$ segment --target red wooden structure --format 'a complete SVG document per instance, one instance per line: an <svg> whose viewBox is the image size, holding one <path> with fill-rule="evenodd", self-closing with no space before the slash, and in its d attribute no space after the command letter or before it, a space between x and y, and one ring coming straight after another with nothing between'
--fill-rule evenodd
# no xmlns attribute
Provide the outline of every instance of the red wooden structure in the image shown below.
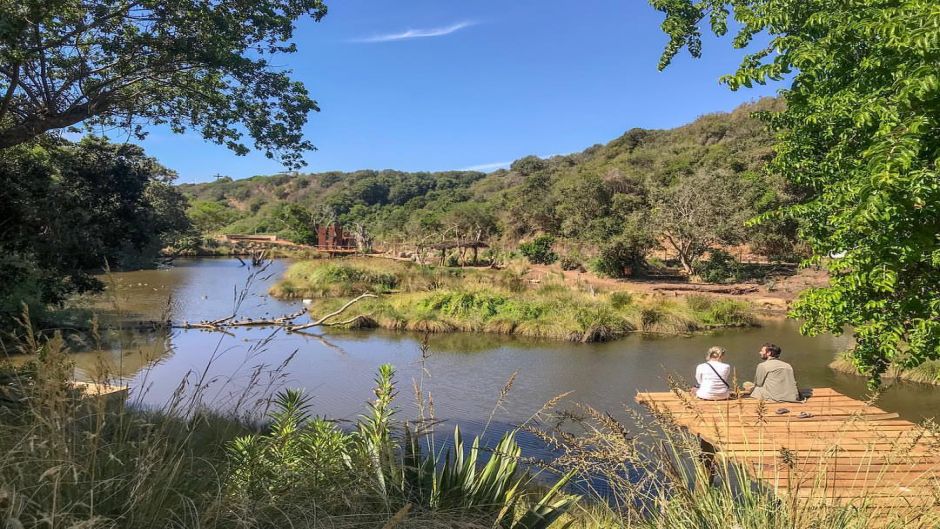
<svg viewBox="0 0 940 529"><path fill-rule="evenodd" d="M327 225L322 225L317 227L317 250L332 253L353 253L357 251L357 246L354 238L346 234L340 224L334 222Z"/></svg>

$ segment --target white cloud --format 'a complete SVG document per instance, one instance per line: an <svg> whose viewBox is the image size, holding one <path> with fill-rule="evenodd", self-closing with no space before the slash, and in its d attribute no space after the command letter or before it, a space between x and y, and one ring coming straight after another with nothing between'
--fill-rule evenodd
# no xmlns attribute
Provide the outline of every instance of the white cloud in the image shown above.
<svg viewBox="0 0 940 529"><path fill-rule="evenodd" d="M470 26L477 25L475 21L463 21L444 27L424 29L411 29L398 33L378 35L353 40L353 42L366 43L375 43L396 41L420 38L436 37L448 35Z"/></svg>
<svg viewBox="0 0 940 529"><path fill-rule="evenodd" d="M465 167L459 170L466 171L473 171L488 172L493 171L499 169L507 168L512 164L511 160L506 162L496 162L476 165Z"/></svg>
<svg viewBox="0 0 940 529"><path fill-rule="evenodd" d="M507 161L505 162L494 162L470 166L458 169L462 171L473 171L488 172L500 169L508 169L513 162L511 161ZM535 155L544 160L547 160L557 156L566 156L572 153L553 153L555 154L541 155Z"/></svg>

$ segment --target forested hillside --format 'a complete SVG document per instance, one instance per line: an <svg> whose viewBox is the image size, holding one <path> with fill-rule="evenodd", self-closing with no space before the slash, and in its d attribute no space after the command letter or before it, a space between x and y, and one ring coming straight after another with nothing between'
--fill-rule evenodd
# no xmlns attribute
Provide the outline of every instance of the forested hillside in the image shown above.
<svg viewBox="0 0 940 529"><path fill-rule="evenodd" d="M704 115L688 125L668 130L632 129L605 145L595 145L579 153L543 159L531 156L516 160L509 169L491 173L467 172L406 173L390 170L261 176L236 181L226 178L211 183L180 186L191 199L190 216L203 232L274 232L301 242L313 242L310 224L332 218L364 225L379 243L412 242L459 238L481 239L511 247L538 234L552 236L557 245L578 256L608 255L616 261L611 271L645 255L653 246L665 245L690 274L703 254L715 246L748 243L754 251L770 258L790 258L794 250L793 226L769 223L757 228L744 228L745 220L795 198L795 191L760 170L772 158L771 136L753 113L772 108L779 102L768 99L742 106L732 112Z"/></svg>

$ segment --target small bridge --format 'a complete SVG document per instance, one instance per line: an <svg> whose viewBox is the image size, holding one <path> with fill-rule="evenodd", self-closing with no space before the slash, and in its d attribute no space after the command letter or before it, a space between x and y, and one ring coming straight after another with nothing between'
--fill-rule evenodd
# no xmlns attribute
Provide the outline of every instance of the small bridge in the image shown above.
<svg viewBox="0 0 940 529"><path fill-rule="evenodd" d="M685 391L637 393L636 401L648 407L657 417L671 421L700 438L704 453L744 468L747 473L779 495L801 499L817 504L869 507L877 518L898 517L909 519L926 516L940 516L940 438L938 434L867 403L849 397L829 388L818 388L802 403L782 403L743 398L721 401L704 401Z"/></svg>

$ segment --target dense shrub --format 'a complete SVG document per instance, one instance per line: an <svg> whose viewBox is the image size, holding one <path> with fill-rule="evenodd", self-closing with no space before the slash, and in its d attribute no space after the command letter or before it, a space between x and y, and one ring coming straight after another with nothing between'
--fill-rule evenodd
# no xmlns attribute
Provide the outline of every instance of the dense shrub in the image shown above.
<svg viewBox="0 0 940 529"><path fill-rule="evenodd" d="M592 268L599 274L615 278L627 277L640 273L645 267L645 254L650 246L648 238L644 236L624 235L613 240L602 247L599 256L592 264Z"/></svg>
<svg viewBox="0 0 940 529"><path fill-rule="evenodd" d="M743 302L725 299L716 301L708 311L703 319L707 323L715 325L732 326L745 326L754 324L754 318L747 303Z"/></svg>
<svg viewBox="0 0 940 529"><path fill-rule="evenodd" d="M727 252L720 250L712 250L708 261L703 261L699 262L696 270L696 274L702 281L710 283L728 283L742 281L745 277L745 272L742 266Z"/></svg>
<svg viewBox="0 0 940 529"><path fill-rule="evenodd" d="M539 235L531 241L521 244L519 248L520 252L532 263L537 264L550 264L555 262L558 258L557 254L552 251L552 246L555 240L551 235Z"/></svg>
<svg viewBox="0 0 940 529"><path fill-rule="evenodd" d="M585 269L580 260L577 256L566 255L561 257L560 262L560 266L562 270L567 271L580 271L584 273Z"/></svg>
<svg viewBox="0 0 940 529"><path fill-rule="evenodd" d="M609 301L612 307L619 309L626 307L632 304L633 300L633 297L631 293L623 291L616 292L612 292L609 296Z"/></svg>

